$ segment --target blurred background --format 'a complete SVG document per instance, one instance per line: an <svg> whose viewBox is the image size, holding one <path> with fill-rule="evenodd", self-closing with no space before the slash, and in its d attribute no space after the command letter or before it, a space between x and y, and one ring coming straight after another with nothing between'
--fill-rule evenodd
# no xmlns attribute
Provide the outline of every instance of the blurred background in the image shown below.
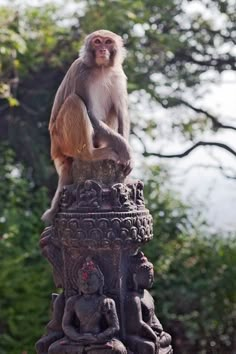
<svg viewBox="0 0 236 354"><path fill-rule="evenodd" d="M116 32L123 37L128 52L124 67L128 78L129 102L132 125L131 144L134 152L135 168L131 176L144 180L146 201L154 220L154 239L145 249L145 253L155 266L156 281L152 293L156 302L156 312L165 329L172 335L175 354L205 353L224 354L236 353L236 145L236 72L236 3L232 0L156 0L86 1L0 0L0 354L30 354L35 352L34 343L42 335L49 318L50 294L55 291L49 266L39 253L38 241L44 226L39 218L48 206L57 184L57 177L49 155L50 146L48 130L48 123L54 95L62 79L78 52L85 35L97 29L104 28Z"/></svg>

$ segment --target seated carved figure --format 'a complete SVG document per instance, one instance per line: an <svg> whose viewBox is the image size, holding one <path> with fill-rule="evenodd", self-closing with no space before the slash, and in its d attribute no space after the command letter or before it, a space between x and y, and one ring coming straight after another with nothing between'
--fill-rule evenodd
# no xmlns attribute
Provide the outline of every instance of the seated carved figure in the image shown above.
<svg viewBox="0 0 236 354"><path fill-rule="evenodd" d="M65 337L52 344L49 348L48 354L82 354L86 353L93 354L127 354L125 347L118 339L114 338L119 330L119 323L116 311L115 301L103 295L104 277L100 270L91 259L87 259L83 266L79 272L79 286L80 294L70 297L66 302L62 325Z"/></svg>
<svg viewBox="0 0 236 354"><path fill-rule="evenodd" d="M163 328L155 313L154 301L151 295L146 289L151 288L154 278L153 266L140 251L136 256L133 257L130 268L130 282L129 287L131 287L125 302L126 317L127 345L132 352L136 354L172 354L171 340L171 336L163 331Z"/></svg>
<svg viewBox="0 0 236 354"><path fill-rule="evenodd" d="M52 299L53 305L52 318L50 322L48 323L47 328L47 332L43 337L38 340L35 346L37 354L47 354L49 346L54 342L59 339L63 337L64 335L62 328L62 318L64 311L65 302L65 298L64 293L60 293L62 294L53 294Z"/></svg>

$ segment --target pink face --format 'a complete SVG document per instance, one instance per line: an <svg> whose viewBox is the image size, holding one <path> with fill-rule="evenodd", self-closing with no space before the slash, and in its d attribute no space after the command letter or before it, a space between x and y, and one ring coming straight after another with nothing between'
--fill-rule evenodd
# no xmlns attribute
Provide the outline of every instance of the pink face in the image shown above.
<svg viewBox="0 0 236 354"><path fill-rule="evenodd" d="M95 60L97 65L105 65L105 66L109 64L111 56L114 51L115 43L113 39L109 37L95 36L92 40L91 45L93 50L95 54Z"/></svg>

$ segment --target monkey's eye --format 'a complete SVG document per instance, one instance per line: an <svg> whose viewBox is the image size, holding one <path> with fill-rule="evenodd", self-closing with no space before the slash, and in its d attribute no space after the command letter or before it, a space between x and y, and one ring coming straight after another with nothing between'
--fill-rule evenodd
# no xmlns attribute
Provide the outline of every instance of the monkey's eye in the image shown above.
<svg viewBox="0 0 236 354"><path fill-rule="evenodd" d="M105 44L109 44L108 45L112 43L112 40L111 39L107 39L105 42Z"/></svg>
<svg viewBox="0 0 236 354"><path fill-rule="evenodd" d="M96 38L98 39L95 39L94 43L97 44L101 44L101 43L100 39Z"/></svg>

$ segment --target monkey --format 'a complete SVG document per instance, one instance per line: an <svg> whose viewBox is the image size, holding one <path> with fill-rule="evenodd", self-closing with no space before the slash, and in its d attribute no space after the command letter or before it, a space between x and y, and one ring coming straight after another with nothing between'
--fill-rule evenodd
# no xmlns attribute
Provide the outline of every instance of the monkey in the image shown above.
<svg viewBox="0 0 236 354"><path fill-rule="evenodd" d="M87 36L76 60L72 63L56 93L50 117L49 128L51 143L51 156L59 176L57 189L52 201L51 206L41 217L44 222L51 222L57 211L60 195L64 185L73 183L72 178L72 163L74 158L89 161L102 160L106 159L111 160L122 166L125 176L131 172L132 166L130 147L128 143L130 124L128 113L127 95L127 78L123 70L122 64L125 57L125 51L122 38L118 35L108 30L98 30Z"/></svg>

